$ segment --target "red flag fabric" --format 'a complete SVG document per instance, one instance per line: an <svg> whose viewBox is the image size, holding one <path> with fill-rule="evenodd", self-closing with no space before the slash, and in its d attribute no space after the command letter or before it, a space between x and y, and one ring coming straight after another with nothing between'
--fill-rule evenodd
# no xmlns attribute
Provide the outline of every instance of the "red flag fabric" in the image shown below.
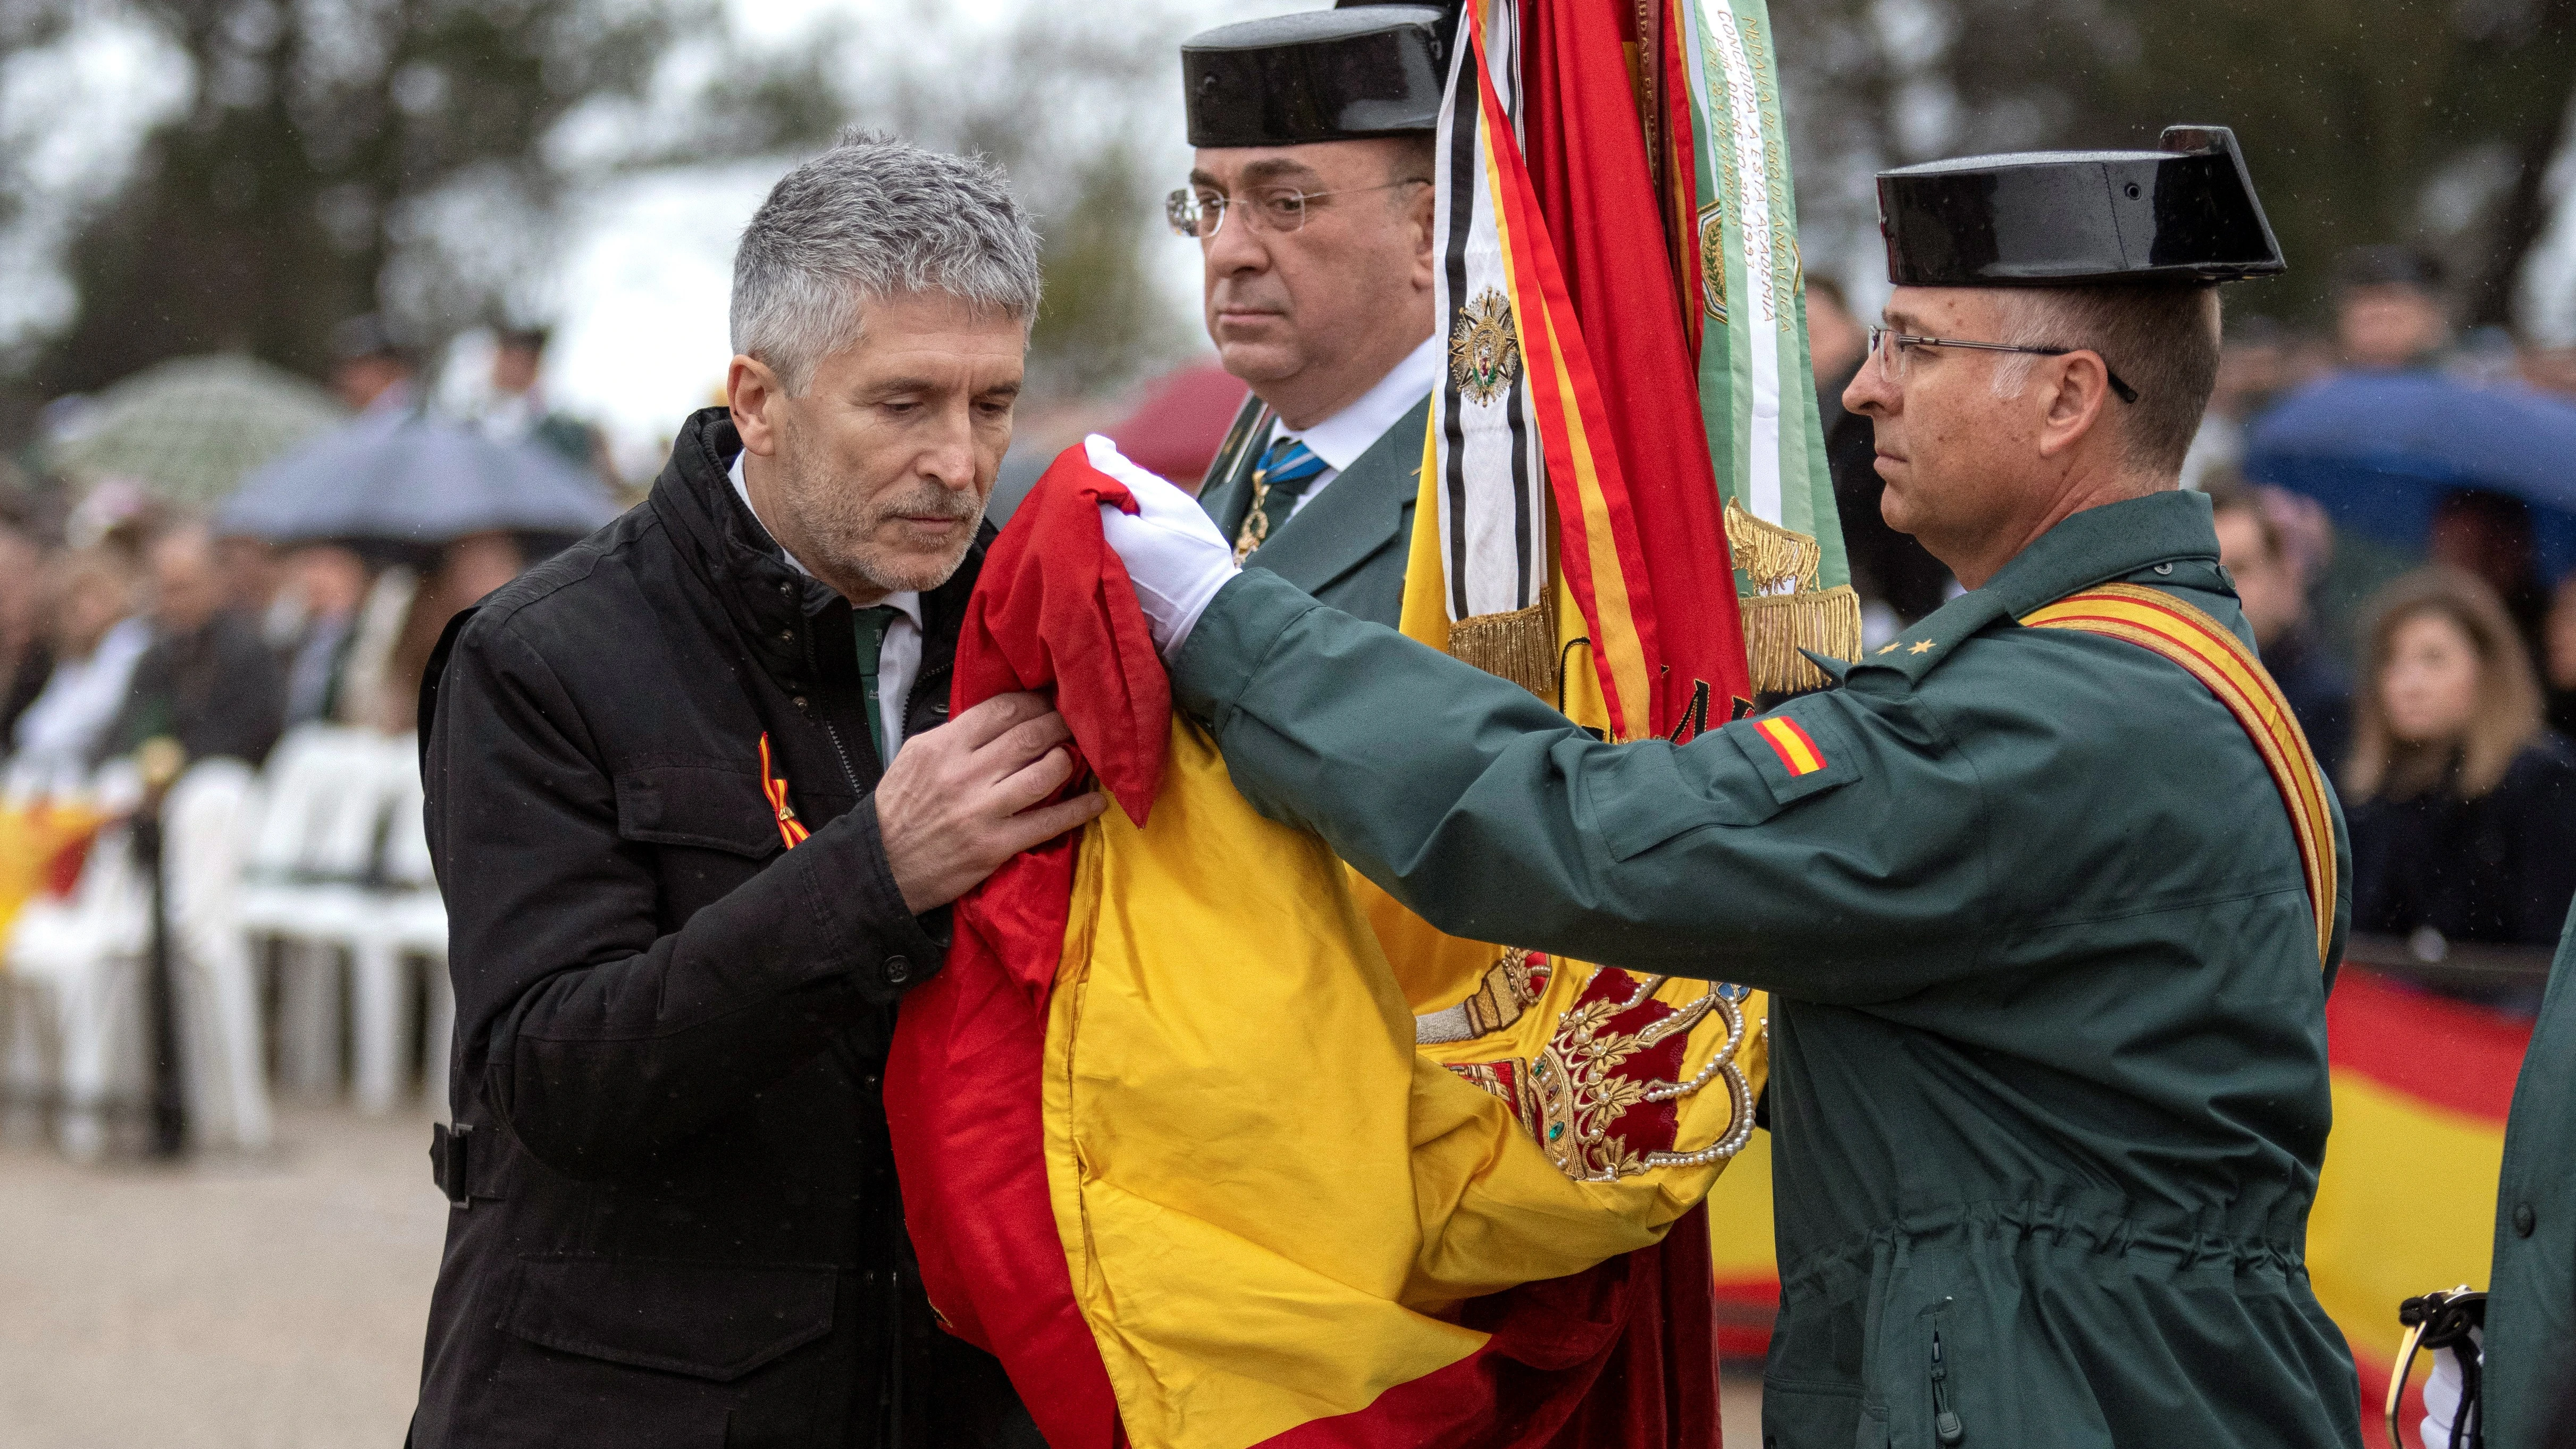
<svg viewBox="0 0 2576 1449"><path fill-rule="evenodd" d="M1663 665L1656 718L1663 732L1688 717L1695 681L1707 681L1716 700L1714 719L1724 724L1727 698L1751 696L1742 626L1709 444L1700 411L1696 359L1688 337L1631 74L1624 7L1609 0L1522 0L1523 153L1577 321L1594 363L1653 589L1655 620ZM1648 42L1658 52L1668 49L1660 26Z"/></svg>
<svg viewBox="0 0 2576 1449"><path fill-rule="evenodd" d="M1097 1347L1077 1305L1048 1194L1039 1102L1047 1000L1067 927L1075 843L1070 835L1014 858L954 906L954 939L944 969L905 998L887 1069L885 1099L908 1224L929 1297L950 1331L998 1356L1054 1449L1107 1449L1117 1441L1117 1409ZM1001 692L1047 690L1072 728L1079 757L1135 820L1144 820L1160 778L1170 709L1168 681L1124 568L1101 534L1098 505L1137 509L1125 486L1087 466L1078 444L1054 463L989 552L961 629L951 700L956 714Z"/></svg>

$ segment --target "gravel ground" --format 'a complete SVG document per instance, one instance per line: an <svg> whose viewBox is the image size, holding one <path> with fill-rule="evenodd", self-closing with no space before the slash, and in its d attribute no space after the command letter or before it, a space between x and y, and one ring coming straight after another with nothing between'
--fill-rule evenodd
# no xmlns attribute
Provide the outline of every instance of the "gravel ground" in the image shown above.
<svg viewBox="0 0 2576 1449"><path fill-rule="evenodd" d="M365 1119L348 1110L281 1105L277 1149L259 1158L213 1156L183 1168L75 1167L47 1149L0 1146L0 1445L29 1449L398 1449L415 1395L425 1317L448 1209L428 1180L426 1118ZM1738 1449L1759 1445L1759 1378L1731 1373L1724 1384L1727 1442Z"/></svg>
<svg viewBox="0 0 2576 1449"><path fill-rule="evenodd" d="M0 1440L18 1449L335 1449L401 1445L416 1389L424 1326L448 1210L428 1178L426 1117L361 1118L352 1111L281 1106L276 1150L259 1157L214 1156L178 1169L119 1164L84 1169L28 1144L0 1148Z"/></svg>

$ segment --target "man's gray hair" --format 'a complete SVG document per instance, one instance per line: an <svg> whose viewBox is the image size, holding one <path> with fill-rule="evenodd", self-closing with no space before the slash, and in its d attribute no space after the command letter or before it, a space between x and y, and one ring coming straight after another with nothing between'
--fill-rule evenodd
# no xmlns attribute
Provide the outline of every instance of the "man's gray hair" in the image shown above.
<svg viewBox="0 0 2576 1449"><path fill-rule="evenodd" d="M2136 403L2108 402L2107 415L2122 434L2125 462L2139 475L2167 482L2177 475L2212 395L2220 357L2220 302L2216 285L2166 283L2003 289L2003 341L2025 347L2092 350L2139 395ZM1994 397L2013 398L2025 388L2040 359L2033 354L2002 356L1990 380Z"/></svg>
<svg viewBox="0 0 2576 1449"><path fill-rule="evenodd" d="M937 291L1026 324L1035 318L1041 291L1038 236L997 166L983 160L937 153L889 136L854 129L780 180L744 230L735 259L730 314L732 347L771 366L790 397L804 394L819 360L859 340L866 301Z"/></svg>

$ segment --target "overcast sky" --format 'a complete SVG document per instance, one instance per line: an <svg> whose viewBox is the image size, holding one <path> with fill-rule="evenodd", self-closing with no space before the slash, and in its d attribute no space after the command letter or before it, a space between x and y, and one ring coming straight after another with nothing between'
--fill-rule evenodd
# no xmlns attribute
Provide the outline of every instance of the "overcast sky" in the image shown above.
<svg viewBox="0 0 2576 1449"><path fill-rule="evenodd" d="M773 163L716 167L622 181L583 203L565 250L558 340L548 371L548 385L562 402L599 419L626 450L648 452L670 434L685 411L713 402L729 352L725 312L735 236L790 158ZM731 0L744 33L755 40L787 44L828 14L882 14L889 8L858 0ZM1139 96L1149 137L1148 161L1180 178L1187 168L1174 48L1165 107ZM1167 304L1194 316L1198 281L1196 248L1157 229L1145 239L1157 252ZM1203 25L1315 6L1308 0L1187 0L1171 8L1177 39ZM1004 27L1024 6L1017 0L966 0L951 12L969 26Z"/></svg>

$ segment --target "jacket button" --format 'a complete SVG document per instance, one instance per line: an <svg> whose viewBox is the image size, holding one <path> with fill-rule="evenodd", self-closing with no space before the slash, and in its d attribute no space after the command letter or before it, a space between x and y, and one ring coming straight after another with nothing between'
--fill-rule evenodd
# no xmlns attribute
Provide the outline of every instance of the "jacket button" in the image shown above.
<svg viewBox="0 0 2576 1449"><path fill-rule="evenodd" d="M2526 1238L2532 1235L2536 1227L2536 1212L2528 1202L2516 1205L2512 1219L2517 1235Z"/></svg>
<svg viewBox="0 0 2576 1449"><path fill-rule="evenodd" d="M801 710L807 708L807 698L802 695L798 695L793 698L794 705Z"/></svg>
<svg viewBox="0 0 2576 1449"><path fill-rule="evenodd" d="M793 642L795 637L793 629L782 629L779 636L782 642Z"/></svg>
<svg viewBox="0 0 2576 1449"><path fill-rule="evenodd" d="M904 985L911 977L911 964L906 956L898 954L887 957L883 964L883 975L889 985Z"/></svg>

